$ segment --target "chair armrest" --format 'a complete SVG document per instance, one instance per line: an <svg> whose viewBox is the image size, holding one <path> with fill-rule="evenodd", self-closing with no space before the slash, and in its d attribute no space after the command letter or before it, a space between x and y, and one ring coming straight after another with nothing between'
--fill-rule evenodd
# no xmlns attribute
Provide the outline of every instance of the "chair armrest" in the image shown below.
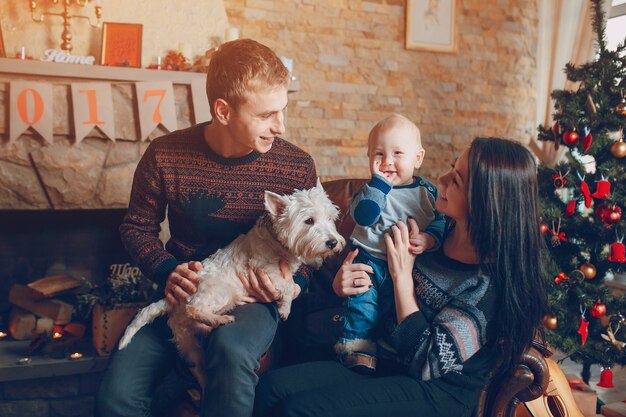
<svg viewBox="0 0 626 417"><path fill-rule="evenodd" d="M548 386L550 378L548 365L544 359L552 354L547 348L538 342L532 345L522 356L519 363L509 372L504 375L494 377L488 387L484 417L514 417L516 409L520 402L532 401L542 395Z"/></svg>

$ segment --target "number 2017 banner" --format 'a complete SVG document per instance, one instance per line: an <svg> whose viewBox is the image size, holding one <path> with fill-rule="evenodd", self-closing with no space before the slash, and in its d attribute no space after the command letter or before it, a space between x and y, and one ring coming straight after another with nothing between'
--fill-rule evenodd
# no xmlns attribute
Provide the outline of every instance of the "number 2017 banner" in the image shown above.
<svg viewBox="0 0 626 417"><path fill-rule="evenodd" d="M49 143L53 142L53 90L51 84L26 81L15 81L10 83L10 119L9 142L13 142L29 128L40 134ZM115 129L114 110L111 85L107 83L71 83L72 118L76 144L79 143L96 127L111 140L115 142ZM141 139L145 140L159 124L169 131L177 130L176 110L172 82L135 82ZM197 122L210 119L207 104L199 102L196 108L195 117ZM201 84L192 83L192 88L202 88ZM194 103L200 96L193 91Z"/></svg>

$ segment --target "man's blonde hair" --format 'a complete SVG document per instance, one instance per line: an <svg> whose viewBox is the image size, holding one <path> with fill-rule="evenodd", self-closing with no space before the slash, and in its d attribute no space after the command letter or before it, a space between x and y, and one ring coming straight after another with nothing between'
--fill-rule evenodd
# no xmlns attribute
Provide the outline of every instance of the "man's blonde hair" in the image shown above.
<svg viewBox="0 0 626 417"><path fill-rule="evenodd" d="M252 89L264 87L271 87L288 86L289 78L289 72L279 58L269 47L250 39L239 39L222 44L212 56L209 64L206 85L206 91L213 118L213 105L216 100L221 98L235 108L245 99L246 93Z"/></svg>

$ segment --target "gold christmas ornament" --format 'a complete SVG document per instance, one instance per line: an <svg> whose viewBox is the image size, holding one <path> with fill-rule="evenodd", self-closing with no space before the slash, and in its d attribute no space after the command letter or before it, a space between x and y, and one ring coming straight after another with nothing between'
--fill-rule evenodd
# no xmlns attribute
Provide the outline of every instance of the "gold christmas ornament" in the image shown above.
<svg viewBox="0 0 626 417"><path fill-rule="evenodd" d="M582 272L585 278L586 279L591 280L595 278L596 276L597 271L594 265L593 265L587 261L582 265L579 268Z"/></svg>
<svg viewBox="0 0 626 417"><path fill-rule="evenodd" d="M626 101L625 99L621 99L623 100L615 107L615 112L621 115L626 116Z"/></svg>
<svg viewBox="0 0 626 417"><path fill-rule="evenodd" d="M544 327L551 330L555 330L556 329L558 325L557 318L555 315L549 314L551 315L545 315L543 319L543 323Z"/></svg>
<svg viewBox="0 0 626 417"><path fill-rule="evenodd" d="M610 150L613 155L617 158L622 158L626 156L626 142L625 142L621 140L616 142L611 146Z"/></svg>

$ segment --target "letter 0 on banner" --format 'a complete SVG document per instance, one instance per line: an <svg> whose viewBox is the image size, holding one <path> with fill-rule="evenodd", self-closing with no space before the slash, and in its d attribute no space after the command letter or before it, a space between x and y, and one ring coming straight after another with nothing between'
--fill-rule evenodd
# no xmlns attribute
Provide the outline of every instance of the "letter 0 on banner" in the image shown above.
<svg viewBox="0 0 626 417"><path fill-rule="evenodd" d="M115 132L113 103L111 87L110 83L71 83L72 102L74 119L74 129L76 137L76 143L80 143L84 137L88 134L96 127L111 140L115 141Z"/></svg>
<svg viewBox="0 0 626 417"><path fill-rule="evenodd" d="M50 84L25 81L14 81L10 83L10 123L9 142L13 142L30 127L42 136L48 143L53 143L53 131L52 94L52 85Z"/></svg>
<svg viewBox="0 0 626 417"><path fill-rule="evenodd" d="M136 89L139 119L140 124L141 140L147 139L150 133L160 124L170 132L178 129L176 117L176 112L174 100L173 86L171 82L135 82Z"/></svg>

